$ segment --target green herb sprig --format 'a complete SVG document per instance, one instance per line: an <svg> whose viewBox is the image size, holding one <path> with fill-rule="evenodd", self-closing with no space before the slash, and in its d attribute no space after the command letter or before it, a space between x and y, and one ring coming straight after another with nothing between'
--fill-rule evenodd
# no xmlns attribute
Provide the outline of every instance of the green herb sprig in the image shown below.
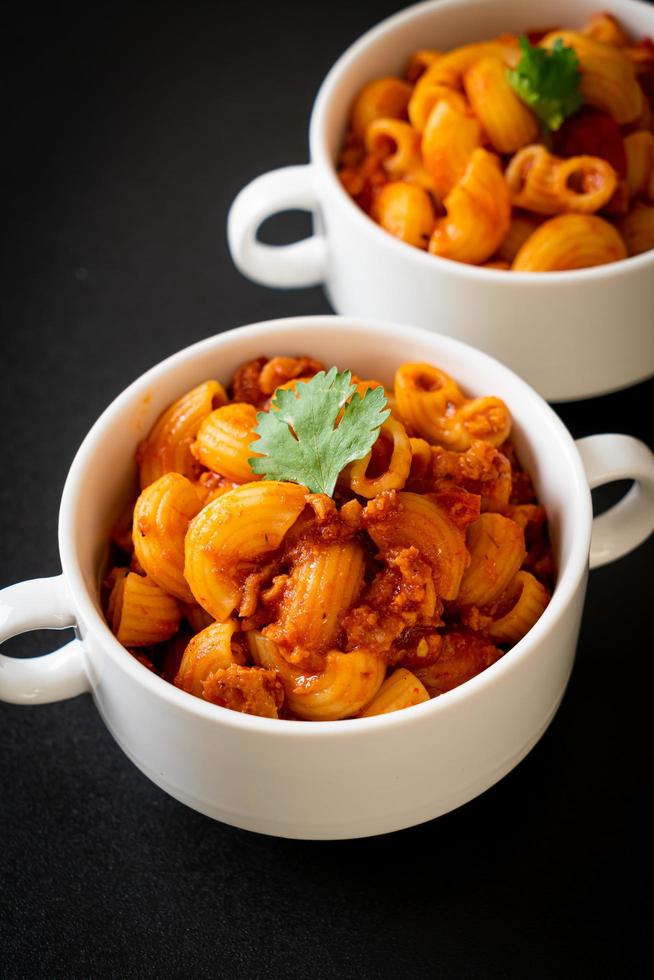
<svg viewBox="0 0 654 980"><path fill-rule="evenodd" d="M311 491L332 495L340 472L350 462L363 458L369 451L377 438L380 427L390 414L383 387L369 388L361 398L348 370L340 374L335 366L328 371L322 371L306 382L298 382L294 389L278 389L268 412L258 412L255 430L260 438L249 446L260 455L249 460L252 471L272 480L293 481L304 485Z"/></svg>
<svg viewBox="0 0 654 980"><path fill-rule="evenodd" d="M507 70L508 82L521 100L532 109L547 133L558 130L566 119L578 111L583 106L583 98L580 89L581 76L578 58L573 48L565 45L560 37L556 39L551 50L532 45L524 35L519 40L522 56L516 68Z"/></svg>

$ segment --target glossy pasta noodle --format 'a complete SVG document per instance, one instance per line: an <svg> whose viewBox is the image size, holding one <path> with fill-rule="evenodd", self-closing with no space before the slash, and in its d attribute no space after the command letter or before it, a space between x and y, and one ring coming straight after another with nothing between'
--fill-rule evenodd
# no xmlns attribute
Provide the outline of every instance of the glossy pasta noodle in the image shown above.
<svg viewBox="0 0 654 980"><path fill-rule="evenodd" d="M610 14L598 13L576 29L561 28L531 33L531 64L564 51L576 61L575 99L554 122L543 121L533 89L525 98L511 79L525 54L521 39L511 34L447 51L423 49L410 55L404 78L389 76L369 82L355 98L337 170L345 190L374 221L395 238L438 257L497 270L540 272L573 270L614 262L653 248L649 207L654 201L654 115L649 98L654 90L654 44L648 39L633 41Z"/></svg>
<svg viewBox="0 0 654 980"><path fill-rule="evenodd" d="M470 398L441 367L424 363L403 363L383 393L392 412L378 427L369 452L341 468L332 497L290 480L267 479L254 472L257 414L276 412L275 391L294 391L324 367L310 357L257 357L237 370L227 391L211 380L182 395L158 418L138 454L142 487L133 507L131 544L122 517L114 535L114 560L103 587L107 621L119 641L144 665L186 693L225 708L272 718L324 721L371 716L417 705L462 684L497 661L534 625L548 604L555 576L545 514L511 444L511 417L505 402L491 394ZM382 387L380 381L351 378L358 395Z"/></svg>

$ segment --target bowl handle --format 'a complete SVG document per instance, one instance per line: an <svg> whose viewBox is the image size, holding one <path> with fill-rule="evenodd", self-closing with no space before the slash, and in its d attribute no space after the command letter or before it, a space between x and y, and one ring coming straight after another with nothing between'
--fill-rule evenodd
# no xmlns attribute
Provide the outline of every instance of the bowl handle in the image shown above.
<svg viewBox="0 0 654 980"><path fill-rule="evenodd" d="M292 288L316 286L325 280L327 250L324 236L315 234L301 241L286 246L271 246L258 241L256 236L260 225L268 218L277 213L293 209L305 210L315 213L319 204L314 185L314 173L312 164L288 167L272 171L257 178L240 191L230 209L227 228L228 242L233 261L241 273L260 284L273 287Z"/></svg>
<svg viewBox="0 0 654 980"><path fill-rule="evenodd" d="M18 704L40 704L66 699L90 690L84 659L84 647L79 639L75 639L49 655L26 659L11 658L0 654L0 700ZM76 618L63 576L21 582L0 591L0 643L17 634L40 628L61 629L76 625Z"/></svg>
<svg viewBox="0 0 654 980"><path fill-rule="evenodd" d="M654 455L643 442L630 436L619 434L600 434L583 438L576 441L591 489L618 480L629 479L634 481L634 485L619 502L593 520L590 551L590 569L598 567L621 557L636 548L654 531Z"/></svg>

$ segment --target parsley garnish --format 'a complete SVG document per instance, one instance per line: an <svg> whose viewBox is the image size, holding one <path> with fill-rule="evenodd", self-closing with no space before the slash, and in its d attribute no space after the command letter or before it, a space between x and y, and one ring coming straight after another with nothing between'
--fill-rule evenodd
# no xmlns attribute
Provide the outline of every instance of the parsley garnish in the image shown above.
<svg viewBox="0 0 654 980"><path fill-rule="evenodd" d="M519 40L522 56L516 68L506 71L509 83L521 100L531 107L546 131L558 131L565 119L581 109L583 99L579 87L581 78L578 58L573 48L565 45L561 38L557 38L551 50L531 45L524 35Z"/></svg>
<svg viewBox="0 0 654 980"><path fill-rule="evenodd" d="M349 371L338 373L335 366L326 373L322 371L306 382L298 382L294 389L278 389L272 402L270 411L257 413L256 433L261 437L249 447L261 455L248 460L253 471L272 480L293 481L306 486L311 491L332 495L339 474L348 463L362 458L369 452L378 435L379 429L391 412L386 407L386 399L383 387L366 389L363 398L357 392ZM341 408L344 412L336 425Z"/></svg>

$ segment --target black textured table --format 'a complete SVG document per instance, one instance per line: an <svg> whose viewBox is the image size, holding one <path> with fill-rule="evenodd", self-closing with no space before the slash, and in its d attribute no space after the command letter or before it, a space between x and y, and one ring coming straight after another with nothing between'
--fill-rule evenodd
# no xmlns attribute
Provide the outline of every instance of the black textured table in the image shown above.
<svg viewBox="0 0 654 980"><path fill-rule="evenodd" d="M649 889L651 817L641 800L652 766L651 710L653 673L651 618L654 539L627 558L592 573L576 667L561 709L541 742L515 771L482 797L435 822L387 837L343 843L305 843L265 838L212 822L169 798L135 769L108 735L89 696L34 709L0 704L0 976L4 978L161 977L416 977L517 978L645 976L647 910L636 896L640 878ZM328 311L321 291L272 292L242 280L228 258L224 233L228 206L238 189L259 172L306 159L306 125L318 83L343 47L397 4L372 1L354 4L234 4L230 11L213 4L87 7L40 16L33 5L5 21L12 101L4 142L6 206L1 365L0 585L59 572L56 529L59 496L75 450L100 410L144 369L194 340L239 324L276 316ZM574 435L624 430L652 443L653 381L626 392L558 409ZM47 651L62 637L38 632L9 641L4 652L26 657ZM269 226L270 241L290 240L307 224L291 215Z"/></svg>

